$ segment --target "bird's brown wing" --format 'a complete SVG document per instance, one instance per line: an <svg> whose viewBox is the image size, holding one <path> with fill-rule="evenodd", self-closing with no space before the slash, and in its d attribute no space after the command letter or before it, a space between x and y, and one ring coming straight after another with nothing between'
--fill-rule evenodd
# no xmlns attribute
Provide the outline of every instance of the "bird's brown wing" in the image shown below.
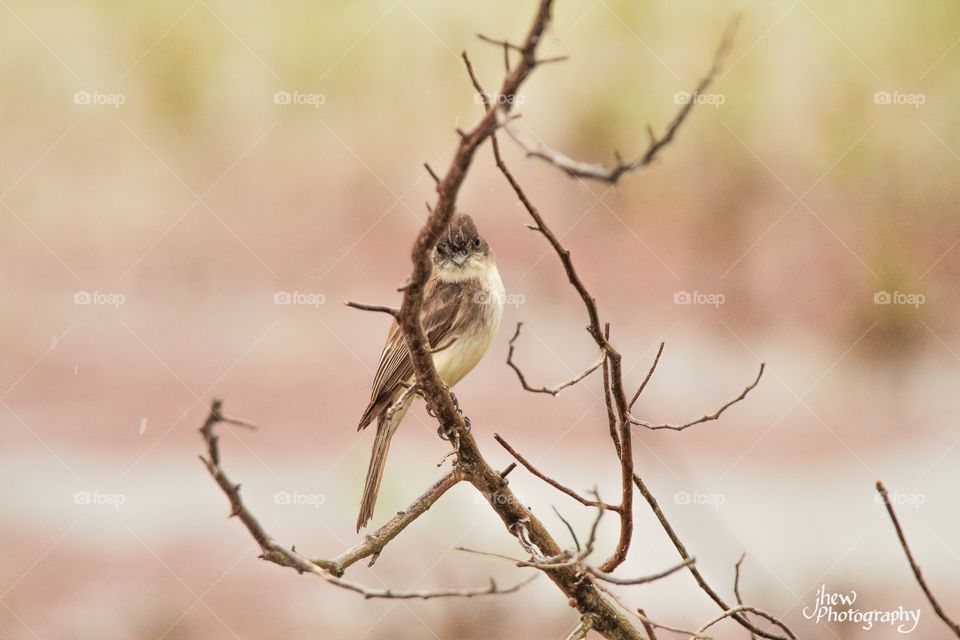
<svg viewBox="0 0 960 640"><path fill-rule="evenodd" d="M373 384L370 401L359 423L358 430L365 428L392 402L394 398L414 376L414 372L408 349L399 325L395 321L390 328ZM421 320L429 342L432 347L439 346L452 335L463 305L461 291L463 286L458 283L445 283L431 280L426 288L421 316Z"/></svg>

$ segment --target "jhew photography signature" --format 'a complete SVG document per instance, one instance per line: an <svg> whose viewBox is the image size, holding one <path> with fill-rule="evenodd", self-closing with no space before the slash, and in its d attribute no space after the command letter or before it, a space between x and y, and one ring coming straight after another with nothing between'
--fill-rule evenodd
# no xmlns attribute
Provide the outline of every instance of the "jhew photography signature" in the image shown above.
<svg viewBox="0 0 960 640"><path fill-rule="evenodd" d="M895 610L882 611L874 609L870 610L862 610L853 606L857 598L857 591L843 592L829 592L825 584L817 591L815 601L812 607L803 608L803 616L818 623L823 622L860 624L863 629L868 631L876 624L895 626L897 631L904 634L912 632L918 626L921 609L909 610L899 605Z"/></svg>

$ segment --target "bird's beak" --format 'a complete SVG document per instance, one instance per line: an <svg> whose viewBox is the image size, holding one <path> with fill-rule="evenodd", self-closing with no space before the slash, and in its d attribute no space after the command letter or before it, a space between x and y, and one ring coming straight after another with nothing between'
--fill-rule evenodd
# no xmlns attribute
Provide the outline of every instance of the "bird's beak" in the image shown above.
<svg viewBox="0 0 960 640"><path fill-rule="evenodd" d="M469 257L467 253L462 251L458 251L452 256L452 260L458 267L462 267Z"/></svg>

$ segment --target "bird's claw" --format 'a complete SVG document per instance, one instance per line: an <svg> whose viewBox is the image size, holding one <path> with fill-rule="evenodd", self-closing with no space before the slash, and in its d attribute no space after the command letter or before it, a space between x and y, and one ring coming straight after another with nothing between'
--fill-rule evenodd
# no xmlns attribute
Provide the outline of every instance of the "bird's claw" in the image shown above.
<svg viewBox="0 0 960 640"><path fill-rule="evenodd" d="M458 398L453 392L448 390L451 400L458 415L460 415L464 422L466 431L468 434L471 430L471 420L463 412L459 404ZM442 425L437 428L438 435L442 440L450 441L451 439L450 435L448 434L443 425ZM436 419L436 412L433 406L428 403L427 408L428 415Z"/></svg>

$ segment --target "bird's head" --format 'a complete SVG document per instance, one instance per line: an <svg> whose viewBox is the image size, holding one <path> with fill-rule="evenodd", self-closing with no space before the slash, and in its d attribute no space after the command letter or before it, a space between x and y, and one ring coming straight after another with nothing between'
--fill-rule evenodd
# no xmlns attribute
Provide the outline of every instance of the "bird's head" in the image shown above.
<svg viewBox="0 0 960 640"><path fill-rule="evenodd" d="M469 215L457 213L451 220L446 231L439 240L433 254L433 261L439 277L446 281L459 281L484 276L493 263L493 254L488 244L480 235L474 223Z"/></svg>

